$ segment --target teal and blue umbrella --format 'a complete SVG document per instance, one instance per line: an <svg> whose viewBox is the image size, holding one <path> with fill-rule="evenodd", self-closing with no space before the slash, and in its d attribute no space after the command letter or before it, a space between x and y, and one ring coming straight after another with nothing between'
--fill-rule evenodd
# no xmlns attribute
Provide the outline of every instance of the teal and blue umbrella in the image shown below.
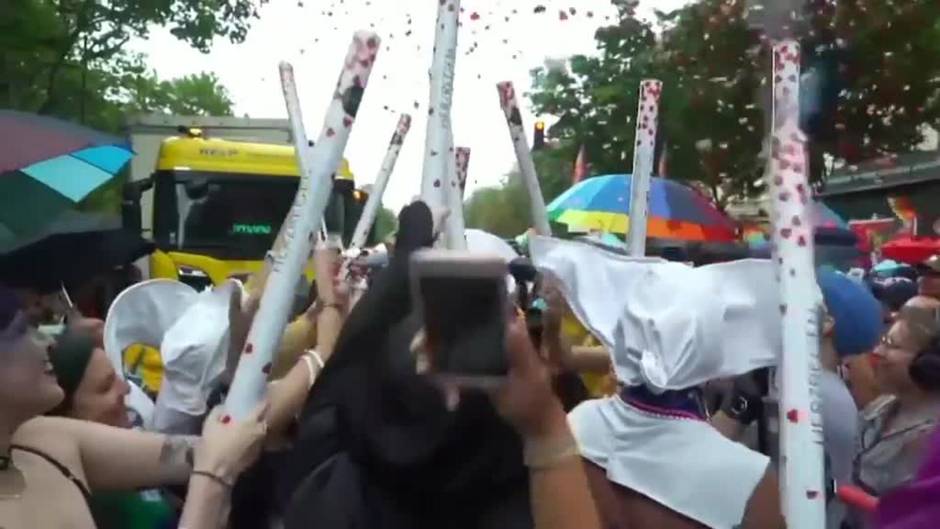
<svg viewBox="0 0 940 529"><path fill-rule="evenodd" d="M715 207L711 201L693 189L671 180L656 177L652 177L649 198L649 216L647 222L647 237L693 241L736 241L736 224ZM580 182L555 199L548 207L549 218L555 222L567 225L571 230L594 231L613 233L627 233L629 229L629 213L632 175L619 174L594 177Z"/></svg>
<svg viewBox="0 0 940 529"><path fill-rule="evenodd" d="M109 180L128 163L133 154L126 140L54 118L19 112L0 110L0 219L0 247L33 234L58 213L73 206Z"/></svg>

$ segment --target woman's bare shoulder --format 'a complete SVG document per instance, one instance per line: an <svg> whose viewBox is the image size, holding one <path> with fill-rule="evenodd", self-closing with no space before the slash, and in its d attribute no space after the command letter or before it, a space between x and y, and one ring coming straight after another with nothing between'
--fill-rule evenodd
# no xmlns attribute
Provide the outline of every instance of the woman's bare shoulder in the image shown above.
<svg viewBox="0 0 940 529"><path fill-rule="evenodd" d="M83 430L95 429L95 424L73 419L60 417L48 417L42 416L30 420L22 424L16 431L13 437L13 444L21 445L39 449L47 448L52 450L77 449L79 437Z"/></svg>
<svg viewBox="0 0 940 529"><path fill-rule="evenodd" d="M15 443L27 439L31 439L52 437L56 437L56 434L61 434L69 429L68 424L72 420L59 417L49 417L41 416L30 420L22 424L16 431L13 438Z"/></svg>
<svg viewBox="0 0 940 529"><path fill-rule="evenodd" d="M13 437L12 444L24 449L29 452L37 452L66 466L76 473L82 475L81 452L79 447L78 438L74 433L73 423L81 422L69 419L49 417L39 417L26 422L18 428Z"/></svg>

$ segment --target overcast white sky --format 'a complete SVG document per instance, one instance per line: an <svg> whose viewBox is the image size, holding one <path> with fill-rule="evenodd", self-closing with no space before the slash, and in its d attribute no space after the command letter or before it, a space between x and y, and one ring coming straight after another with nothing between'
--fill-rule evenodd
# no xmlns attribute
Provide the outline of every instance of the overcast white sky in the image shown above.
<svg viewBox="0 0 940 529"><path fill-rule="evenodd" d="M204 71L215 72L231 93L237 114L260 118L286 117L277 72L278 61L285 60L294 64L308 135L316 137L354 30L373 29L384 39L382 47L346 151L359 186L373 182L400 112L410 112L415 119L383 201L387 207L397 210L420 190L429 87L427 73L431 60L437 2L433 0L272 0L262 11L243 45L219 41L207 56L187 47L165 31L155 32L150 39L134 46L149 56L149 63L163 79ZM494 85L504 80L513 80L518 93L530 89L529 71L548 59L595 52L593 35L598 26L609 22L615 11L608 0L463 0L453 119L456 145L472 148L467 191L499 183L516 161ZM685 4L690 0L641 0L639 13L651 17L652 9L669 10ZM536 118L526 111L522 115L529 131ZM532 12L538 4L546 8L542 14ZM560 20L559 11L568 12L567 20ZM479 14L479 20L470 20L473 13Z"/></svg>

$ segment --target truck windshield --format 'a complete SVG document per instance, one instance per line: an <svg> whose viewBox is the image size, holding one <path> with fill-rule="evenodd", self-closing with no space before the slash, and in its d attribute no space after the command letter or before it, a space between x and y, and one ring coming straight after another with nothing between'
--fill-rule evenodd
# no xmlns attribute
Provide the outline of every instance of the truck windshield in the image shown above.
<svg viewBox="0 0 940 529"><path fill-rule="evenodd" d="M223 259L258 260L269 250L293 201L299 182L297 178L278 176L225 174L183 171L163 171L156 174L154 213L154 234L157 244L166 249L204 254ZM342 233L342 223L330 222L334 218L340 220L344 216L333 214L342 203L341 191L335 188L327 213L327 228Z"/></svg>

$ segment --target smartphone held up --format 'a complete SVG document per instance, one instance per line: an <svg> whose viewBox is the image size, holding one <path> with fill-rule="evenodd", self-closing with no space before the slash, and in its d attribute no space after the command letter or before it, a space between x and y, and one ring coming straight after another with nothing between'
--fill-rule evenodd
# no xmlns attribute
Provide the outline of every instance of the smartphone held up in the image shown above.
<svg viewBox="0 0 940 529"><path fill-rule="evenodd" d="M411 287L414 303L423 321L430 374L461 386L492 387L501 384L507 375L509 367L504 343L506 323L512 309L508 296L506 279L508 268L505 259L499 256L446 250L424 250L414 254L410 264Z"/></svg>

